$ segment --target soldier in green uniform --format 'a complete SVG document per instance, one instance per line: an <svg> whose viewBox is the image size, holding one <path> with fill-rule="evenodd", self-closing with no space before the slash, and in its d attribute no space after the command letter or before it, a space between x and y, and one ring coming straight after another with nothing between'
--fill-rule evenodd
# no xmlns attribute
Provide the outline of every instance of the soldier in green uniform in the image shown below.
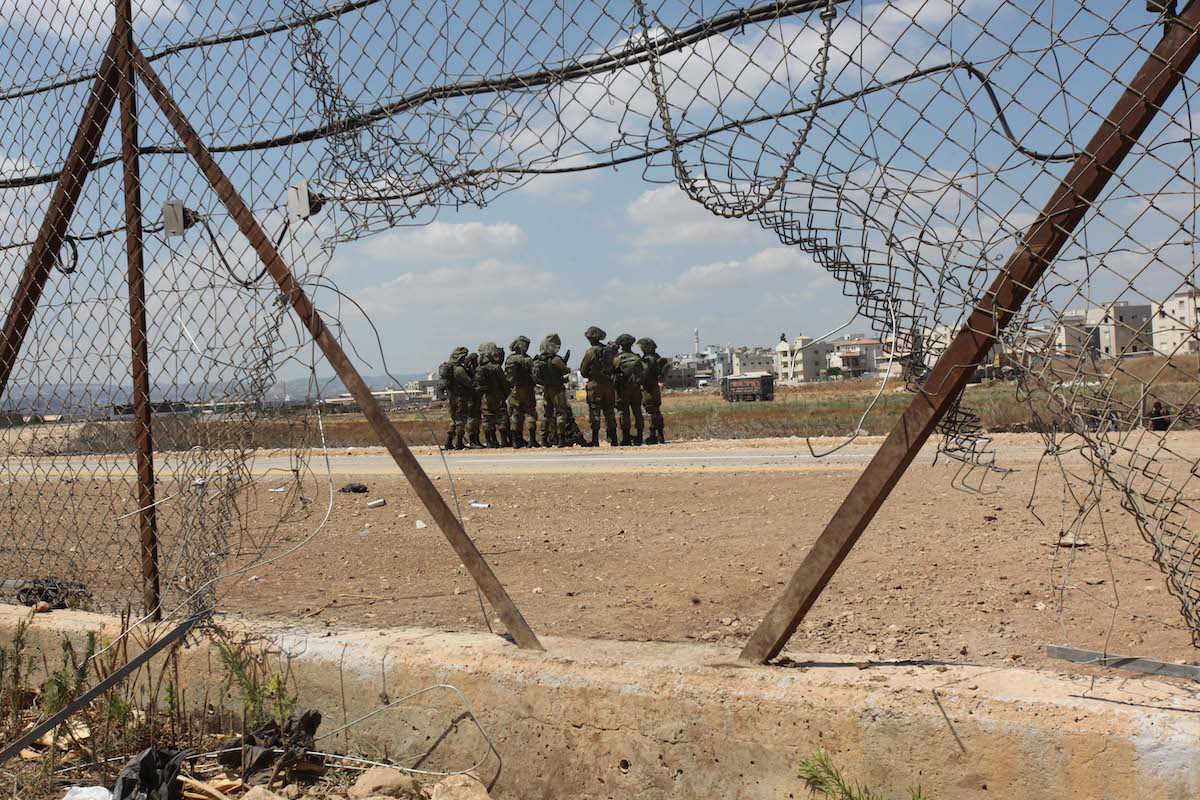
<svg viewBox="0 0 1200 800"><path fill-rule="evenodd" d="M522 448L527 444L523 437L525 420L528 416L529 423L529 437L528 446L538 447L537 434L537 417L536 386L534 378L534 359L528 355L530 340L522 335L512 341L509 348L511 352L504 364L504 373L512 388L507 401L514 448Z"/></svg>
<svg viewBox="0 0 1200 800"><path fill-rule="evenodd" d="M643 382L643 390L642 403L649 421L650 432L646 444L656 444L665 443L664 419L661 412L662 400L662 382L672 366L672 361L657 354L655 341L647 337L638 340L637 344L643 354L642 359L645 365L645 376Z"/></svg>
<svg viewBox="0 0 1200 800"><path fill-rule="evenodd" d="M468 449L482 449L483 445L480 441L480 436L482 420L482 399L480 394L474 387L475 381L480 359L478 353L469 353L464 362L464 366L472 382L472 387L469 398L467 428L467 435Z"/></svg>
<svg viewBox="0 0 1200 800"><path fill-rule="evenodd" d="M631 351L635 340L631 334L622 334L615 339L615 343L620 349L613 361L618 406L621 430L620 446L639 445L643 444L643 435L644 423L641 406L645 366L641 358ZM631 438L631 415L635 426L636 435Z"/></svg>
<svg viewBox="0 0 1200 800"><path fill-rule="evenodd" d="M468 351L466 347L456 347L450 355L449 359L439 367L439 389L446 392L451 420L444 449L449 450L454 449L461 450L464 446L463 440L469 414L469 405L474 392L472 379L464 366Z"/></svg>
<svg viewBox="0 0 1200 800"><path fill-rule="evenodd" d="M506 401L511 388L502 368L503 353L494 342L484 342L479 346L480 364L476 372L475 383L476 392L481 397L481 413L484 438L487 447L494 448L511 446L509 423Z"/></svg>
<svg viewBox="0 0 1200 800"><path fill-rule="evenodd" d="M562 343L560 337L556 333L547 335L542 341L539 354L535 358L537 365L535 372L539 383L543 388L543 444L550 445L545 433L551 429L551 421L554 421L554 442L559 447L569 447L577 443L582 443L582 438L575 423L572 410L566 397L565 387L570 370L566 363L570 355L569 350L565 357L557 355Z"/></svg>
<svg viewBox="0 0 1200 800"><path fill-rule="evenodd" d="M616 354L603 343L606 332L596 326L590 326L585 333L590 346L581 359L580 373L586 380L586 394L592 437L587 446L599 447L601 421L605 426L610 446L617 446L617 427L615 409L617 400L612 371L612 359Z"/></svg>

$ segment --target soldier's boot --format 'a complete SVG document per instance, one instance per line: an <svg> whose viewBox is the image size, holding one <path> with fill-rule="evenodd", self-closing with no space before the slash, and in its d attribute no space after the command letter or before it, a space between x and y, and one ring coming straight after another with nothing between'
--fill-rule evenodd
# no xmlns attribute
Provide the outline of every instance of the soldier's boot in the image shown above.
<svg viewBox="0 0 1200 800"><path fill-rule="evenodd" d="M513 443L511 433L508 429L500 430L500 445L506 448L513 447Z"/></svg>
<svg viewBox="0 0 1200 800"><path fill-rule="evenodd" d="M564 430L560 430L557 434L556 439L556 446L559 448L568 448L572 446L572 440L568 432Z"/></svg>
<svg viewBox="0 0 1200 800"><path fill-rule="evenodd" d="M515 449L521 449L526 447L527 445L522 435L521 431L519 429L512 431L512 447Z"/></svg>
<svg viewBox="0 0 1200 800"><path fill-rule="evenodd" d="M665 435L665 423L664 419L660 415L658 422L658 438L660 444L666 444L667 442Z"/></svg>
<svg viewBox="0 0 1200 800"><path fill-rule="evenodd" d="M480 442L479 433L475 432L470 434L468 438L468 445L467 449L484 449L484 444Z"/></svg>
<svg viewBox="0 0 1200 800"><path fill-rule="evenodd" d="M447 451L455 449L454 445L455 443L455 434L451 432L447 434L445 443L442 448L445 451Z"/></svg>
<svg viewBox="0 0 1200 800"><path fill-rule="evenodd" d="M643 446L643 428L637 428L633 442L634 446Z"/></svg>
<svg viewBox="0 0 1200 800"><path fill-rule="evenodd" d="M618 446L617 429L615 424L609 424L606 429L607 437L609 445L613 447Z"/></svg>
<svg viewBox="0 0 1200 800"><path fill-rule="evenodd" d="M490 430L485 432L484 437L487 448L495 449L501 447L497 439L495 431Z"/></svg>
<svg viewBox="0 0 1200 800"><path fill-rule="evenodd" d="M649 436L645 440L645 445L655 445L659 443L657 436L658 431L655 423L651 423Z"/></svg>
<svg viewBox="0 0 1200 800"><path fill-rule="evenodd" d="M464 433L460 431L456 436L456 444L454 449L459 450L464 450Z"/></svg>
<svg viewBox="0 0 1200 800"><path fill-rule="evenodd" d="M591 429L592 433L591 440L584 445L588 447L598 447L600 442L600 425L593 425Z"/></svg>
<svg viewBox="0 0 1200 800"><path fill-rule="evenodd" d="M541 446L538 441L537 436L537 427L535 422L529 425L529 436L528 447L537 448Z"/></svg>
<svg viewBox="0 0 1200 800"><path fill-rule="evenodd" d="M621 435L620 446L632 446L632 440L630 430L627 428L622 428Z"/></svg>

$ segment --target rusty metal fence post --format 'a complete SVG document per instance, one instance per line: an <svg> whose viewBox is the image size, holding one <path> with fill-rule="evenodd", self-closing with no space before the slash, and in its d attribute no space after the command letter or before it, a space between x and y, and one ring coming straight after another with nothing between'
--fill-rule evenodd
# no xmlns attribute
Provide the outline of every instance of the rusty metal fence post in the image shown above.
<svg viewBox="0 0 1200 800"><path fill-rule="evenodd" d="M765 662L780 652L937 425L961 393L973 373L1054 260L1085 215L1200 52L1200 0L1191 0L1183 11L1168 22L1166 32L1078 158L968 320L939 359L915 397L790 580L781 597L749 639L741 654L742 661Z"/></svg>
<svg viewBox="0 0 1200 800"><path fill-rule="evenodd" d="M133 40L131 0L115 0L116 22L114 37L118 42L117 60L126 245L129 303L134 442L137 478L138 520L145 613L157 620L160 614L160 587L155 499L155 480L145 294L142 213L135 70L132 56Z"/></svg>

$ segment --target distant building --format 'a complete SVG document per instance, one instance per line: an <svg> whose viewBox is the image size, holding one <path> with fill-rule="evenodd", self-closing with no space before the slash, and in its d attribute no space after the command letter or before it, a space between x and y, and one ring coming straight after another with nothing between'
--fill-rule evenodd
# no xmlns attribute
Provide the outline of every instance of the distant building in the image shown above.
<svg viewBox="0 0 1200 800"><path fill-rule="evenodd" d="M1153 323L1152 339L1153 349L1156 353L1168 356L1181 353L1200 353L1200 334L1198 334L1198 322L1200 322L1200 289L1192 289L1174 295L1165 301L1153 305Z"/></svg>
<svg viewBox="0 0 1200 800"><path fill-rule="evenodd" d="M778 383L797 383L817 380L822 377L827 364L829 354L833 352L833 345L826 341L814 342L813 337L798 336L789 343L783 334L775 348L773 372Z"/></svg>
<svg viewBox="0 0 1200 800"><path fill-rule="evenodd" d="M732 354L732 364L733 374L744 375L752 373L765 373L774 374L775 364L775 353L773 349L757 347L736 348Z"/></svg>
<svg viewBox="0 0 1200 800"><path fill-rule="evenodd" d="M734 348L727 346L708 345L704 348L703 355L709 362L713 380L718 381L733 373L733 361L732 356Z"/></svg>
<svg viewBox="0 0 1200 800"><path fill-rule="evenodd" d="M380 390L372 390L371 394L375 397L381 407L385 410L424 404L433 398L427 395L415 395L407 389L397 388L388 388ZM347 392L333 397L320 399L320 406L332 412L337 411L347 412L360 410L357 402L351 394Z"/></svg>
<svg viewBox="0 0 1200 800"><path fill-rule="evenodd" d="M446 393L437 389L440 381L435 373L430 373L424 378L410 381L405 384L405 389L411 396L415 398L419 397L431 400L446 400Z"/></svg>
<svg viewBox="0 0 1200 800"><path fill-rule="evenodd" d="M689 389L697 387L696 366L696 361L676 358L671 369L664 378L664 388L671 390Z"/></svg>
<svg viewBox="0 0 1200 800"><path fill-rule="evenodd" d="M838 369L844 377L861 377L875 374L878 369L878 364L883 352L882 342L878 339L865 337L861 334L853 334L830 342L833 348L828 358L828 369Z"/></svg>
<svg viewBox="0 0 1200 800"><path fill-rule="evenodd" d="M1151 318L1153 308L1147 304L1131 304L1125 301L1116 301L1106 305L1066 311L1060 318L1053 335L1055 353L1062 355L1077 355L1090 354L1103 358L1115 358L1132 353L1149 352L1154 346Z"/></svg>

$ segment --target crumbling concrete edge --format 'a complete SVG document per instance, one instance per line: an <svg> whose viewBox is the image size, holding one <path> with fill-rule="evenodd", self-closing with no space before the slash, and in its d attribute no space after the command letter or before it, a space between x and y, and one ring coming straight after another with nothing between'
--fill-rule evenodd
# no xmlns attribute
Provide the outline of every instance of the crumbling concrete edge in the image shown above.
<svg viewBox="0 0 1200 800"><path fill-rule="evenodd" d="M808 795L794 773L799 758L822 747L855 779L895 797L919 784L930 798L1009 800L1175 800L1200 796L1200 701L1182 684L1143 678L1093 677L1016 668L900 663L873 664L863 670L854 658L794 655L794 667L748 667L735 663L736 650L714 646L549 638L547 654L524 653L497 636L405 629L335 631L278 628L230 620L225 628L264 634L275 657L287 663L304 704L324 711L327 731L408 693L442 682L457 687L468 698L504 760L489 759L480 772L499 798L800 798ZM432 753L423 766L468 767L487 749L450 692L432 692L360 723L325 745L369 754ZM190 702L236 704L236 694L203 641L181 656L181 672ZM31 617L30 646L54 657L63 636L81 638L91 631L114 632L114 619L68 611ZM0 605L0 643L8 642L19 620L30 620L29 610Z"/></svg>

